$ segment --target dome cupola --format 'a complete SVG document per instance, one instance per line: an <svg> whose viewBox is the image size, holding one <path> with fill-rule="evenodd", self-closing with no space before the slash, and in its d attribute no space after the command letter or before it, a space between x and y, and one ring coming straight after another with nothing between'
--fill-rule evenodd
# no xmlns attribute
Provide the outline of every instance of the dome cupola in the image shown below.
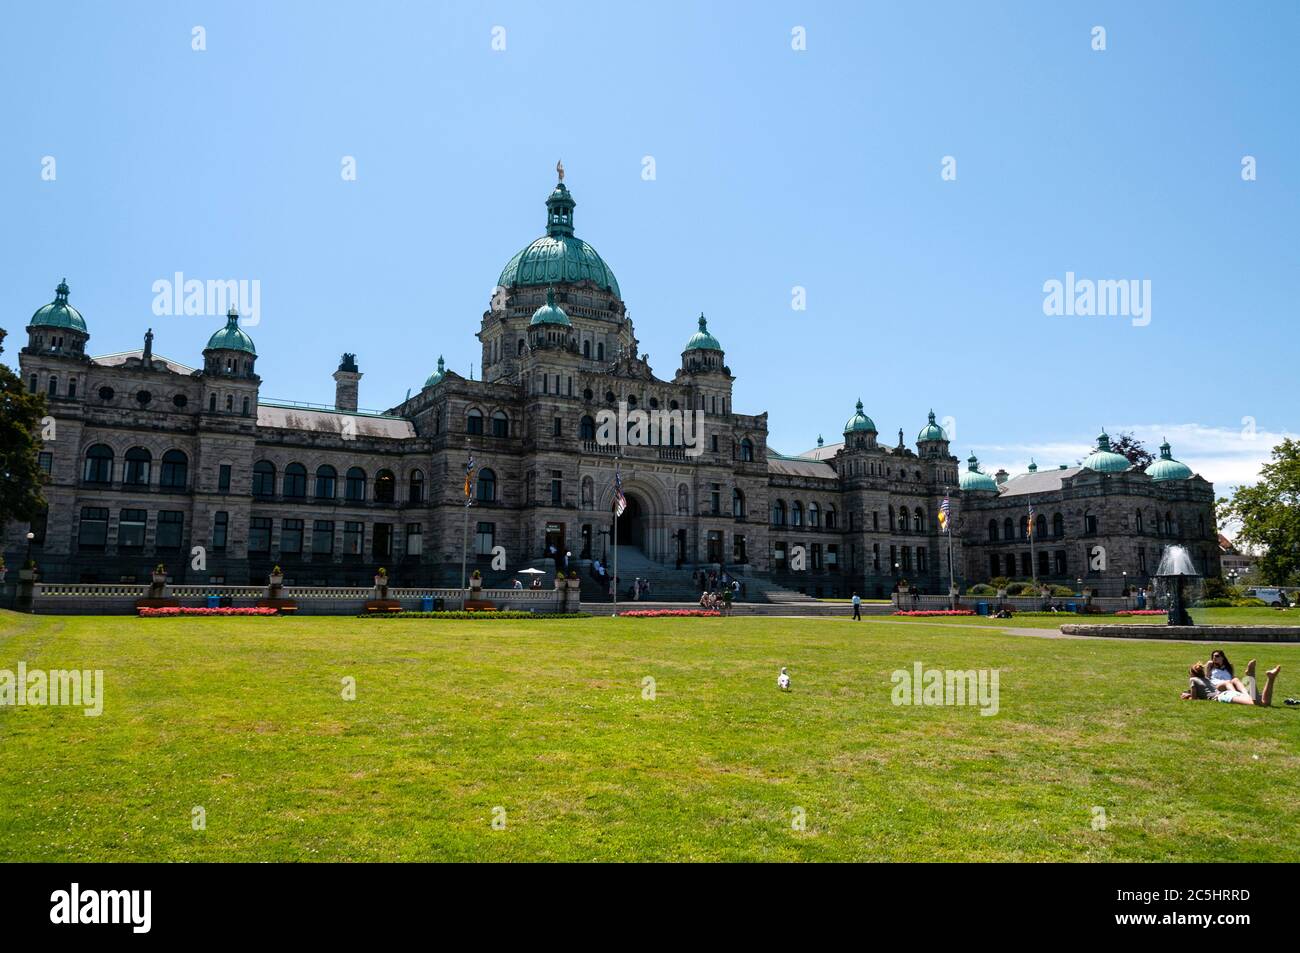
<svg viewBox="0 0 1300 953"><path fill-rule="evenodd" d="M965 492L973 491L980 492L998 492L998 486L993 477L982 472L977 458L973 453L968 459L968 469L959 475L959 488Z"/></svg>
<svg viewBox="0 0 1300 953"><path fill-rule="evenodd" d="M856 404L855 414L847 420L844 429L844 433L878 433L873 421L864 413L863 402L859 399Z"/></svg>
<svg viewBox="0 0 1300 953"><path fill-rule="evenodd" d="M440 355L437 362L437 370L427 378L422 388L427 388L432 387L439 383L445 376L445 364L443 356Z"/></svg>
<svg viewBox="0 0 1300 953"><path fill-rule="evenodd" d="M947 441L948 437L942 427L937 424L935 412L931 409L928 416L928 424L918 435L917 442L921 443L935 441Z"/></svg>
<svg viewBox="0 0 1300 953"><path fill-rule="evenodd" d="M546 303L535 311L530 321L530 326L546 325L560 325L570 327L571 323L566 313L556 303L553 289L548 287L546 295Z"/></svg>
<svg viewBox="0 0 1300 953"><path fill-rule="evenodd" d="M557 163L558 182L547 200L547 233L531 243L511 258L500 274L497 284L504 289L570 284L587 281L621 299L619 287L612 271L592 246L575 236L573 213L576 203L563 180L564 174L562 164Z"/></svg>
<svg viewBox="0 0 1300 953"><path fill-rule="evenodd" d="M1126 471L1130 466L1130 461L1124 456L1111 450L1108 434L1103 431L1097 438L1097 449L1082 461L1082 466L1096 472L1107 473L1117 473Z"/></svg>
<svg viewBox="0 0 1300 953"><path fill-rule="evenodd" d="M702 312L698 320L698 329L689 339L684 349L685 351L700 350L709 350L721 352L723 348L717 338L708 331L706 318Z"/></svg>
<svg viewBox="0 0 1300 953"><path fill-rule="evenodd" d="M1154 481L1184 480L1194 476L1191 468L1185 464L1172 458L1170 444L1166 441L1160 446L1160 456L1148 466L1145 472Z"/></svg>
<svg viewBox="0 0 1300 953"><path fill-rule="evenodd" d="M38 309L29 321L28 328L45 328L70 330L83 334L88 334L85 322L79 311L68 303L69 289L65 278L58 284L54 301Z"/></svg>
<svg viewBox="0 0 1300 953"><path fill-rule="evenodd" d="M226 325L211 336L204 350L213 350L240 351L256 356L256 351L253 341L238 325L239 312L232 306L228 312Z"/></svg>

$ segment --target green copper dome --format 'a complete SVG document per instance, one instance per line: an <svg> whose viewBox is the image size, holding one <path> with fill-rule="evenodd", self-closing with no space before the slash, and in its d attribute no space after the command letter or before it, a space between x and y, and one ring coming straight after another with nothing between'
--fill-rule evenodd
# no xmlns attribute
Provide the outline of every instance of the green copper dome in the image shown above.
<svg viewBox="0 0 1300 953"><path fill-rule="evenodd" d="M685 351L696 350L709 350L722 351L723 349L720 343L707 329L707 322L702 312L698 320L698 329L688 341L684 349Z"/></svg>
<svg viewBox="0 0 1300 953"><path fill-rule="evenodd" d="M437 370L427 378L423 386L425 388L432 387L441 381L445 374L445 365L443 357L440 355L437 362Z"/></svg>
<svg viewBox="0 0 1300 953"><path fill-rule="evenodd" d="M948 437L944 431L936 422L936 415L932 409L928 416L928 424L918 435L917 442L936 441L947 441Z"/></svg>
<svg viewBox="0 0 1300 953"><path fill-rule="evenodd" d="M44 327L69 329L88 334L84 319L77 309L68 304L69 289L65 278L57 286L55 300L37 310L29 322L28 327Z"/></svg>
<svg viewBox="0 0 1300 953"><path fill-rule="evenodd" d="M224 350L241 351L256 355L256 351L253 341L243 330L238 327L238 312L232 307L228 313L226 326L216 332L210 337L205 350Z"/></svg>
<svg viewBox="0 0 1300 953"><path fill-rule="evenodd" d="M1097 450L1084 459L1081 465L1096 472L1109 473L1116 473L1126 471L1130 466L1130 462L1126 457L1111 450L1108 436L1104 431L1097 437Z"/></svg>
<svg viewBox="0 0 1300 953"><path fill-rule="evenodd" d="M566 313L556 304L553 289L548 288L546 304L537 309L530 320L530 326L545 324L550 324L566 326L572 326Z"/></svg>
<svg viewBox="0 0 1300 953"><path fill-rule="evenodd" d="M854 415L847 420L844 429L844 433L855 432L877 432L876 427L871 419L863 413L863 402L859 399L856 404L856 411Z"/></svg>
<svg viewBox="0 0 1300 953"><path fill-rule="evenodd" d="M993 477L980 471L978 459L972 454L968 459L968 470L959 474L959 486L962 491L986 491L997 492L998 488Z"/></svg>
<svg viewBox="0 0 1300 953"><path fill-rule="evenodd" d="M1194 474L1189 466L1172 458L1170 444L1166 441L1160 446L1160 457L1148 466L1145 472L1154 481L1181 480L1191 478Z"/></svg>
<svg viewBox="0 0 1300 953"><path fill-rule="evenodd" d="M503 288L544 286L565 283L575 283L587 280L621 298L620 289L612 271L592 246L573 235L573 210L576 204L562 180L563 174L560 170L561 179L547 200L548 217L547 234L535 240L509 260L499 276L498 285Z"/></svg>

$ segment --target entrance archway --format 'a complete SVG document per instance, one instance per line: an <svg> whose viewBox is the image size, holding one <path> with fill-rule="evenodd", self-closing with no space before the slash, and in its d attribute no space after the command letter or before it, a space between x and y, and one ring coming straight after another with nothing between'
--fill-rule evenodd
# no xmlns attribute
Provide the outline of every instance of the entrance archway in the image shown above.
<svg viewBox="0 0 1300 953"><path fill-rule="evenodd" d="M619 518L619 540L620 544L632 545L644 551L646 542L645 529L645 510L636 493L624 493L627 504L623 513Z"/></svg>

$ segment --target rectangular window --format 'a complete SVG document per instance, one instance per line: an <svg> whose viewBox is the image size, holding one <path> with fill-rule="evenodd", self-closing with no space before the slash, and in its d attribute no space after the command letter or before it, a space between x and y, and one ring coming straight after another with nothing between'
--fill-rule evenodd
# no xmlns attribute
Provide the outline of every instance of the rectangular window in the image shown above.
<svg viewBox="0 0 1300 953"><path fill-rule="evenodd" d="M912 568L912 550L910 546L904 546L902 549L902 570L905 572L910 572Z"/></svg>
<svg viewBox="0 0 1300 953"><path fill-rule="evenodd" d="M873 531L879 531L880 527L879 522L879 512L874 510L872 514L873 520Z"/></svg>
<svg viewBox="0 0 1300 953"><path fill-rule="evenodd" d="M376 523L373 528L372 549L373 555L378 558L387 558L392 556L392 537L393 523Z"/></svg>
<svg viewBox="0 0 1300 953"><path fill-rule="evenodd" d="M557 417L553 419L553 436L558 437L562 437L562 418Z"/></svg>
<svg viewBox="0 0 1300 953"><path fill-rule="evenodd" d="M212 543L214 550L225 550L227 546L229 517L227 512L221 511L214 514Z"/></svg>
<svg viewBox="0 0 1300 953"><path fill-rule="evenodd" d="M51 476L52 470L52 452L40 452L38 458L39 471L47 477Z"/></svg>
<svg viewBox="0 0 1300 953"><path fill-rule="evenodd" d="M926 547L918 547L917 552L917 571L923 573L928 571L928 551Z"/></svg>
<svg viewBox="0 0 1300 953"><path fill-rule="evenodd" d="M554 505L562 505L562 471L554 470L551 473L551 503Z"/></svg>
<svg viewBox="0 0 1300 953"><path fill-rule="evenodd" d="M108 521L108 508L84 507L81 512L81 517L79 531L79 547L101 549L106 545Z"/></svg>
<svg viewBox="0 0 1300 953"><path fill-rule="evenodd" d="M343 551L344 555L361 555L364 530L362 522L345 522L344 530Z"/></svg>
<svg viewBox="0 0 1300 953"><path fill-rule="evenodd" d="M271 542L272 519L265 517L252 517L249 526L248 549L249 553L269 553Z"/></svg>
<svg viewBox="0 0 1300 953"><path fill-rule="evenodd" d="M158 515L158 522L156 538L156 548L161 549L180 549L182 541L184 513L180 511L160 511Z"/></svg>
<svg viewBox="0 0 1300 953"><path fill-rule="evenodd" d="M889 552L889 568L893 571L898 572L898 560L897 547L891 544Z"/></svg>
<svg viewBox="0 0 1300 953"><path fill-rule="evenodd" d="M811 544L811 553L812 569L816 571L822 570L824 566L823 559L823 552L821 544Z"/></svg>
<svg viewBox="0 0 1300 953"><path fill-rule="evenodd" d="M712 515L719 515L721 511L721 484L711 484L710 501L710 511Z"/></svg>
<svg viewBox="0 0 1300 953"><path fill-rule="evenodd" d="M826 566L829 572L839 572L838 555L838 544L828 544L826 552Z"/></svg>
<svg viewBox="0 0 1300 953"><path fill-rule="evenodd" d="M286 555L301 555L303 548L304 522L300 519L283 519L281 527L280 552Z"/></svg>
<svg viewBox="0 0 1300 953"><path fill-rule="evenodd" d="M490 556L495 544L495 524L491 522L477 522L475 536L475 554L479 556Z"/></svg>
<svg viewBox="0 0 1300 953"><path fill-rule="evenodd" d="M229 493L231 484L231 465L227 464L223 464L219 466L218 492L223 493Z"/></svg>
<svg viewBox="0 0 1300 953"><path fill-rule="evenodd" d="M1147 560L1145 548L1139 548L1137 552L1139 573L1143 575L1147 575ZM1058 561L1063 562L1063 560Z"/></svg>
<svg viewBox="0 0 1300 953"><path fill-rule="evenodd" d="M422 528L421 524L407 524L405 536L406 548L406 554L409 556L419 556L422 552Z"/></svg>
<svg viewBox="0 0 1300 953"><path fill-rule="evenodd" d="M325 555L332 554L333 549L334 527L334 521L316 520L313 525L312 546L312 553L316 555Z"/></svg>
<svg viewBox="0 0 1300 953"><path fill-rule="evenodd" d="M122 509L119 516L118 541L119 549L139 549L144 546L147 511L136 509Z"/></svg>
<svg viewBox="0 0 1300 953"><path fill-rule="evenodd" d="M786 567L786 544L783 542L777 542L773 544L773 560L775 569L783 571Z"/></svg>
<svg viewBox="0 0 1300 953"><path fill-rule="evenodd" d="M39 510L32 518L29 524L29 529L33 534L33 544L38 545L44 545L46 541L46 537L48 521L48 505Z"/></svg>

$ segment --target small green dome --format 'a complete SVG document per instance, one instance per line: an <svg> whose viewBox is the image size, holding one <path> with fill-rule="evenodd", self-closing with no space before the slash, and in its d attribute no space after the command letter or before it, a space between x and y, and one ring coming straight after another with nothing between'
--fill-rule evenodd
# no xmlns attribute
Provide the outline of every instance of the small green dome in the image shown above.
<svg viewBox="0 0 1300 953"><path fill-rule="evenodd" d="M1160 457L1148 466L1145 472L1154 481L1183 480L1194 476L1191 468L1185 464L1172 458L1170 444L1166 441L1160 446Z"/></svg>
<svg viewBox="0 0 1300 953"><path fill-rule="evenodd" d="M998 492L998 487L993 477L980 471L978 459L972 454L968 459L968 470L959 474L959 486L962 491L983 491Z"/></svg>
<svg viewBox="0 0 1300 953"><path fill-rule="evenodd" d="M1084 459L1081 465L1096 472L1109 473L1125 472L1131 466L1130 462L1126 457L1111 450L1108 436L1104 431L1097 437L1097 450Z"/></svg>
<svg viewBox="0 0 1300 953"><path fill-rule="evenodd" d="M37 310L29 322L28 327L48 327L74 330L83 333L88 333L85 322L79 311L68 303L69 288L64 278L57 287L55 300Z"/></svg>
<svg viewBox="0 0 1300 953"><path fill-rule="evenodd" d="M592 246L574 235L572 214L576 203L561 180L546 201L548 212L547 234L535 240L511 258L500 274L497 284L502 288L546 286L561 283L574 283L587 280L621 298L620 289L612 271Z"/></svg>
<svg viewBox="0 0 1300 953"><path fill-rule="evenodd" d="M214 333L210 338L204 350L222 350L241 351L257 356L253 340L238 326L238 311L232 306L228 313L226 326Z"/></svg>
<svg viewBox="0 0 1300 953"><path fill-rule="evenodd" d="M723 349L720 343L707 329L707 322L702 312L698 320L698 329L688 341L684 349L685 351L696 350L713 350L721 352Z"/></svg>
<svg viewBox="0 0 1300 953"><path fill-rule="evenodd" d="M538 308L534 313L530 321L530 326L545 324L572 326L566 313L556 304L553 289L548 288L546 304Z"/></svg>
<svg viewBox="0 0 1300 953"><path fill-rule="evenodd" d="M917 440L918 443L929 441L947 441L948 437L944 431L936 422L936 415L932 409L928 416L928 424L919 434Z"/></svg>
<svg viewBox="0 0 1300 953"><path fill-rule="evenodd" d="M424 388L428 388L434 386L442 380L445 374L445 365L443 357L440 355L437 362L437 370L427 378L423 386Z"/></svg>
<svg viewBox="0 0 1300 953"><path fill-rule="evenodd" d="M856 411L854 415L847 420L844 429L844 433L855 432L877 432L877 428L872 420L863 413L863 402L859 399L856 404Z"/></svg>

